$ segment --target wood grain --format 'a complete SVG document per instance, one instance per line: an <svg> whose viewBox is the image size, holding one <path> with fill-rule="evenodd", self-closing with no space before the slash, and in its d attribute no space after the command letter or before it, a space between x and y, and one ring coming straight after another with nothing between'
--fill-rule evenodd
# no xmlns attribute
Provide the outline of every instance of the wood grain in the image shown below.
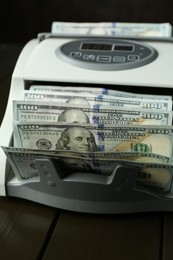
<svg viewBox="0 0 173 260"><path fill-rule="evenodd" d="M173 226L173 213L165 213L164 218L164 225L163 238L162 255L162 260L172 260L173 258Z"/></svg>
<svg viewBox="0 0 173 260"><path fill-rule="evenodd" d="M41 253L44 248L47 238L48 240L49 233L55 220L57 217L57 212L55 209L44 206L34 203L29 202L24 200L9 198L2 198L1 196L0 201L0 259L13 259L24 260L22 259L29 260L36 259Z"/></svg>
<svg viewBox="0 0 173 260"><path fill-rule="evenodd" d="M117 215L111 216L79 214L67 212L63 212L61 215L54 231L50 242L43 258L45 260L51 259L72 260L97 260L114 259L123 260L128 259L139 260L156 260L160 259L161 234L162 216L155 214Z"/></svg>

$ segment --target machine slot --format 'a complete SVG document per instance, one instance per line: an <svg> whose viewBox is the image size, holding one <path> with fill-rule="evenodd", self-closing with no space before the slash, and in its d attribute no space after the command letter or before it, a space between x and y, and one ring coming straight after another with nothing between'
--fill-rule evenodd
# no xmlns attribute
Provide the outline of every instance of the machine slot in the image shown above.
<svg viewBox="0 0 173 260"><path fill-rule="evenodd" d="M104 88L121 91L129 92L139 94L148 94L155 95L157 91L157 95L169 95L173 97L173 92L171 88L166 88L147 86L138 86L132 85L128 86L124 85L119 85L111 84L113 85L107 84L109 85L101 84L80 83L78 82L60 82L38 81L25 81L24 85L26 90L29 90L32 85L52 86L55 86L70 87L68 86L80 88L81 87L87 87L100 88Z"/></svg>

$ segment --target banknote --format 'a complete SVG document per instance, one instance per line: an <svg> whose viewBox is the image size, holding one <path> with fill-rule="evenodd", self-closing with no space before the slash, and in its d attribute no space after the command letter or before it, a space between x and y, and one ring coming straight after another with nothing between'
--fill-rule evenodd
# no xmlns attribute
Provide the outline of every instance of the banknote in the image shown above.
<svg viewBox="0 0 173 260"><path fill-rule="evenodd" d="M24 100L27 101L45 101L64 102L70 104L78 104L85 105L89 107L98 107L102 105L107 106L111 106L125 108L142 109L165 110L169 111L168 110L172 111L172 100L156 100L136 98L136 99L131 98L131 99L123 97L117 97L109 95L100 94L96 94L88 93L89 94L85 95L82 93L78 93L70 92L66 93L60 92L58 93L38 92L25 90L24 92L23 90Z"/></svg>
<svg viewBox="0 0 173 260"><path fill-rule="evenodd" d="M21 153L31 154L42 155L47 156L52 158L57 157L75 158L78 159L78 158L85 159L91 159L108 160L106 161L113 160L125 160L137 162L149 163L153 163L166 164L173 165L173 158L172 158L157 154L144 152L132 152L134 151L126 152L102 152L104 151L98 152L100 151L92 152L85 152L68 150L47 150L22 148L12 147L7 147L1 146L1 147L4 151L5 152L16 153L20 154Z"/></svg>
<svg viewBox="0 0 173 260"><path fill-rule="evenodd" d="M157 37L171 37L172 33L172 27L170 23L133 23L113 22L91 23L80 23L62 22L54 21L52 24L51 32L54 34L69 35L100 35L113 36L142 37L152 37L150 36Z"/></svg>
<svg viewBox="0 0 173 260"><path fill-rule="evenodd" d="M59 154L53 156L38 152L26 151L26 150L22 152L19 148L15 150L10 148L2 147L12 168L17 178L21 181L26 182L34 180L40 181L40 177L41 173L37 170L36 161L37 160L47 159L53 161L56 168L62 170L61 177L65 178L72 173L77 172L82 174L84 173L104 175L111 176L118 166L124 166L132 168L136 170L136 182L135 184L137 188L143 187L152 190L166 193L170 192L171 185L172 183L173 165L166 164L152 163L143 163L135 162L124 160L101 160L97 158L93 158L91 159L83 157L68 157L68 155L63 156L59 156Z"/></svg>
<svg viewBox="0 0 173 260"><path fill-rule="evenodd" d="M14 121L14 147L49 150L70 150L88 152L100 151L113 152L128 152L132 151L141 152L156 153L165 156L172 157L173 131L173 126L149 126L143 125L129 126L109 125L85 124L51 123L53 124L32 122L29 123L25 122L18 122Z"/></svg>
<svg viewBox="0 0 173 260"><path fill-rule="evenodd" d="M31 91L42 92L61 92L65 93L66 92L83 93L84 95L87 93L97 94L97 95L101 94L108 95L112 95L117 97L134 98L147 99L168 100L172 100L172 96L166 95L160 95L146 94L142 93L142 94L137 93L133 93L124 91L120 91L111 89L105 87L105 88L84 87L80 86L81 87L66 86L62 86L44 85L31 85L29 90Z"/></svg>
<svg viewBox="0 0 173 260"><path fill-rule="evenodd" d="M74 123L76 122L80 123L103 124L113 124L136 125L140 124L151 125L172 125L172 111L168 111L164 110L163 111L151 110L119 109L115 110L115 108L110 106L108 110L106 106L101 108L88 108L87 106L83 106L64 103L49 102L33 101L27 101L13 100L13 117L14 121L39 122L63 122Z"/></svg>

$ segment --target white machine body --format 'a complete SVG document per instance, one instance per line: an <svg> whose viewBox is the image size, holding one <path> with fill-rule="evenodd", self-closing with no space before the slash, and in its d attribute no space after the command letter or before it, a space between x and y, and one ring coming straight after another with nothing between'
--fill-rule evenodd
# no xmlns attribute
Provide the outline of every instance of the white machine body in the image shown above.
<svg viewBox="0 0 173 260"><path fill-rule="evenodd" d="M115 85L126 85L128 91L128 86L136 86L143 87L141 86L172 88L173 82L173 75L172 71L173 65L173 58L170 57L173 52L173 46L172 42L164 42L150 41L149 43L145 42L157 50L158 56L154 61L144 66L138 68L122 70L119 71L115 70L106 70L106 66L110 64L104 64L105 70L99 70L87 68L87 69L82 67L83 60L81 63L81 67L73 65L75 64L70 62L70 58L69 60L65 60L57 55L56 54L56 50L64 45L70 41L74 41L76 39L64 39L51 38L44 40L40 43L36 40L30 42L27 48L32 49L31 54L25 65L23 69L23 80L27 80L47 82L67 82L95 84Z"/></svg>
<svg viewBox="0 0 173 260"><path fill-rule="evenodd" d="M150 94L150 88L155 89L157 95L158 88L165 95L170 94L173 87L173 39L167 39L146 38L140 39L122 39L116 44L116 38L92 37L88 38L70 37L57 37L46 37L41 40L39 38L31 40L23 49L18 59L12 77L11 85L8 102L5 115L0 130L0 146L10 146L13 133L12 123L13 119L12 101L16 99L18 100L22 99L21 91L29 88L29 84L36 84L59 85L63 84L68 86L78 84L78 86L88 85L89 86L93 85L99 87L111 88L116 89L116 86L123 87L126 91L133 92L133 87L139 89L139 93L143 93L143 88L148 89ZM6 189L6 177L11 169L8 166L4 152L0 148L0 196L8 195ZM144 64L139 62L139 67L137 62L143 58L143 45L145 45L154 50L153 58L149 59L144 58ZM79 50L69 50L69 54L63 53L62 48L72 42L79 42ZM17 188L22 184L15 177L11 181L11 185ZM134 53L134 43L141 44L138 54ZM127 57L128 62L127 66L124 66Z"/></svg>

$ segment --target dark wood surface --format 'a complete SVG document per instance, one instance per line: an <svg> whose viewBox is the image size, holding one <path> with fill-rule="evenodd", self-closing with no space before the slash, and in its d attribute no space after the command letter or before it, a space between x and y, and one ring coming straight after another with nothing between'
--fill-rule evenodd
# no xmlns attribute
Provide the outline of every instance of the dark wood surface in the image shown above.
<svg viewBox="0 0 173 260"><path fill-rule="evenodd" d="M58 215L56 210L51 208L47 208L43 206L18 199L8 198L1 198L0 201L0 259L26 259L30 260L33 259L37 259L42 253L42 251L49 240L50 232L54 227L54 223L57 219Z"/></svg>
<svg viewBox="0 0 173 260"><path fill-rule="evenodd" d="M102 260L107 259L115 259L122 260L126 259L141 260L158 260L160 256L161 243L162 237L162 232L161 228L162 224L162 217L156 214L146 215L148 214L136 215L125 215L114 216L92 215L63 212L61 215L53 233L51 240L46 251L43 259L46 260L56 258L74 260L93 260L98 259Z"/></svg>
<svg viewBox="0 0 173 260"><path fill-rule="evenodd" d="M30 260L41 259L47 260L51 259L70 260L95 260L99 259L116 260L173 260L173 249L172 245L173 235L173 213L166 213L162 212L154 213L118 215L100 215L84 214L64 211L35 203L26 200L8 197L0 197L0 259L26 259ZM0 44L0 89L1 87L0 101L1 105L0 110L0 121L2 120L8 96L12 71L22 46L14 45L6 45Z"/></svg>

